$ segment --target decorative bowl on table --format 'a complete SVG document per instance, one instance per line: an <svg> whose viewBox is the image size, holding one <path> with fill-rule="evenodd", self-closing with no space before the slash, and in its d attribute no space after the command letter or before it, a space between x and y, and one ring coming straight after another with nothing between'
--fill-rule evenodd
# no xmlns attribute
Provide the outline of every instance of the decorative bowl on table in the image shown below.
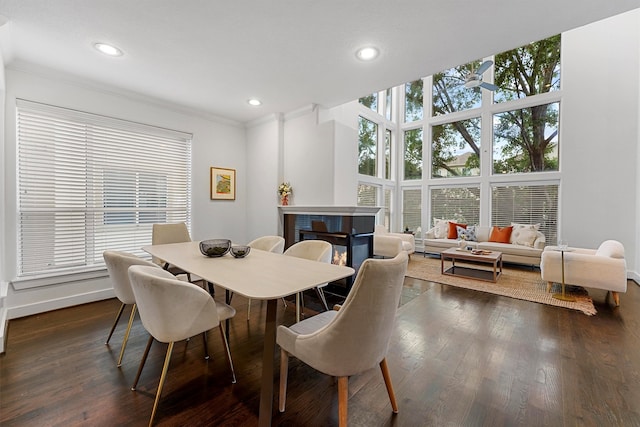
<svg viewBox="0 0 640 427"><path fill-rule="evenodd" d="M232 255L236 258L241 258L245 257L249 254L250 250L250 246L232 246L230 250Z"/></svg>
<svg viewBox="0 0 640 427"><path fill-rule="evenodd" d="M209 257L220 257L225 255L229 250L231 246L231 241L227 239L213 239L209 240L204 240L200 242L199 247L202 254Z"/></svg>

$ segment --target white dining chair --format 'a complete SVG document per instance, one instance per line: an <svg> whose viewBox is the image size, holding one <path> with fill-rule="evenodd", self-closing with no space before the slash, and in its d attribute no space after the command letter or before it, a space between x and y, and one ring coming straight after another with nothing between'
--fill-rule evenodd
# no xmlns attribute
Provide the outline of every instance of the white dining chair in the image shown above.
<svg viewBox="0 0 640 427"><path fill-rule="evenodd" d="M284 237L273 235L267 235L255 239L248 243L247 245L253 249L257 249L266 251L276 253L282 254L284 249L285 241ZM252 301L249 297L248 301L247 316L247 320L251 319L250 318L251 304ZM286 302L283 297L283 301L286 308Z"/></svg>
<svg viewBox="0 0 640 427"><path fill-rule="evenodd" d="M168 344L168 346L150 419L148 426L152 425L168 370L174 343L218 327L225 347L225 353L232 375L232 383L236 382L234 370L228 343L221 321L231 318L237 313L234 308L226 304L215 301L208 292L196 285L176 279L171 273L156 267L142 266L132 266L129 270L130 281L143 325L150 334L150 336L131 390L135 390L151 346L154 340Z"/></svg>
<svg viewBox="0 0 640 427"><path fill-rule="evenodd" d="M157 223L152 225L152 244L155 245L177 243L192 242L187 226L183 221L178 223ZM170 272L175 276L185 275L188 281L193 283L204 282L200 277L192 277L191 273L185 271L158 258L152 257L153 262L159 265L166 270ZM212 284L208 284L210 293L213 293L213 288Z"/></svg>
<svg viewBox="0 0 640 427"><path fill-rule="evenodd" d="M133 254L126 252L108 250L102 253L116 297L121 301L121 305L104 345L108 345L117 325L126 306L131 305L131 311L126 329L117 363L117 367L121 366L124 354L136 312L136 304L135 297L132 290L128 274L129 267L133 265L143 265L158 268L156 265Z"/></svg>
<svg viewBox="0 0 640 427"><path fill-rule="evenodd" d="M320 372L338 378L338 400L339 426L347 426L348 378L379 365L382 373L393 412L397 414L398 408L386 360L386 356L401 294L408 261L408 254L403 251L393 259L367 259L361 265L349 294L340 309L324 312L289 327L280 325L277 330L277 342L281 349L279 409L283 413L285 409L288 372L288 357L293 356Z"/></svg>
<svg viewBox="0 0 640 427"><path fill-rule="evenodd" d="M296 243L291 246L284 251L284 255L290 256L328 263L331 263L332 252L333 248L330 243L322 240L304 240ZM299 322L304 305L303 292L296 294L296 322ZM314 288L317 294L327 311L329 310L324 293L322 288L328 285L325 283Z"/></svg>

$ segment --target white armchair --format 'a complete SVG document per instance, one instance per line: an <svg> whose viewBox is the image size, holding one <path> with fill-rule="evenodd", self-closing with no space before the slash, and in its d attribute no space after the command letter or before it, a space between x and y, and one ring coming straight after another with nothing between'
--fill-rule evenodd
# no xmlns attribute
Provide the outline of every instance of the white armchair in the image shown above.
<svg viewBox="0 0 640 427"><path fill-rule="evenodd" d="M573 248L568 252L564 252L564 283L586 287L611 291L615 304L619 306L619 292L626 293L627 285L627 271L623 245L619 242L614 240L607 240L602 243L597 250L591 249ZM547 290L550 290L552 283L562 283L562 269L561 252L557 251L556 247L550 246L543 251L540 266L542 279L547 282Z"/></svg>
<svg viewBox="0 0 640 427"><path fill-rule="evenodd" d="M402 250L406 251L409 255L415 253L415 238L413 234L388 232L384 225L376 225L374 235L374 255L388 258L386 257L392 258L398 255Z"/></svg>

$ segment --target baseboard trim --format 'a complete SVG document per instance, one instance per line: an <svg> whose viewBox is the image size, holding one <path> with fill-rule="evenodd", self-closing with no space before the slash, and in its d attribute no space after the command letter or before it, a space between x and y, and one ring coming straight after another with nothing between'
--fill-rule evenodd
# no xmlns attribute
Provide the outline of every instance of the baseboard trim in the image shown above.
<svg viewBox="0 0 640 427"><path fill-rule="evenodd" d="M96 291L73 295L60 298L20 306L10 307L7 309L8 319L14 319L68 307L108 299L115 297L113 288Z"/></svg>

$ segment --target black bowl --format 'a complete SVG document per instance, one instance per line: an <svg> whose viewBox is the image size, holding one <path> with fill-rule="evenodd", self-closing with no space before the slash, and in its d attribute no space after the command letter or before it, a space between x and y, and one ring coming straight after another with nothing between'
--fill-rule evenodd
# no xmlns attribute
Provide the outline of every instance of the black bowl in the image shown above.
<svg viewBox="0 0 640 427"><path fill-rule="evenodd" d="M204 240L200 242L199 247L202 254L209 257L220 257L225 255L229 250L231 246L231 241L227 239L213 239L209 240Z"/></svg>
<svg viewBox="0 0 640 427"><path fill-rule="evenodd" d="M232 255L236 258L242 258L248 255L250 251L251 248L248 246L232 246L230 250Z"/></svg>

